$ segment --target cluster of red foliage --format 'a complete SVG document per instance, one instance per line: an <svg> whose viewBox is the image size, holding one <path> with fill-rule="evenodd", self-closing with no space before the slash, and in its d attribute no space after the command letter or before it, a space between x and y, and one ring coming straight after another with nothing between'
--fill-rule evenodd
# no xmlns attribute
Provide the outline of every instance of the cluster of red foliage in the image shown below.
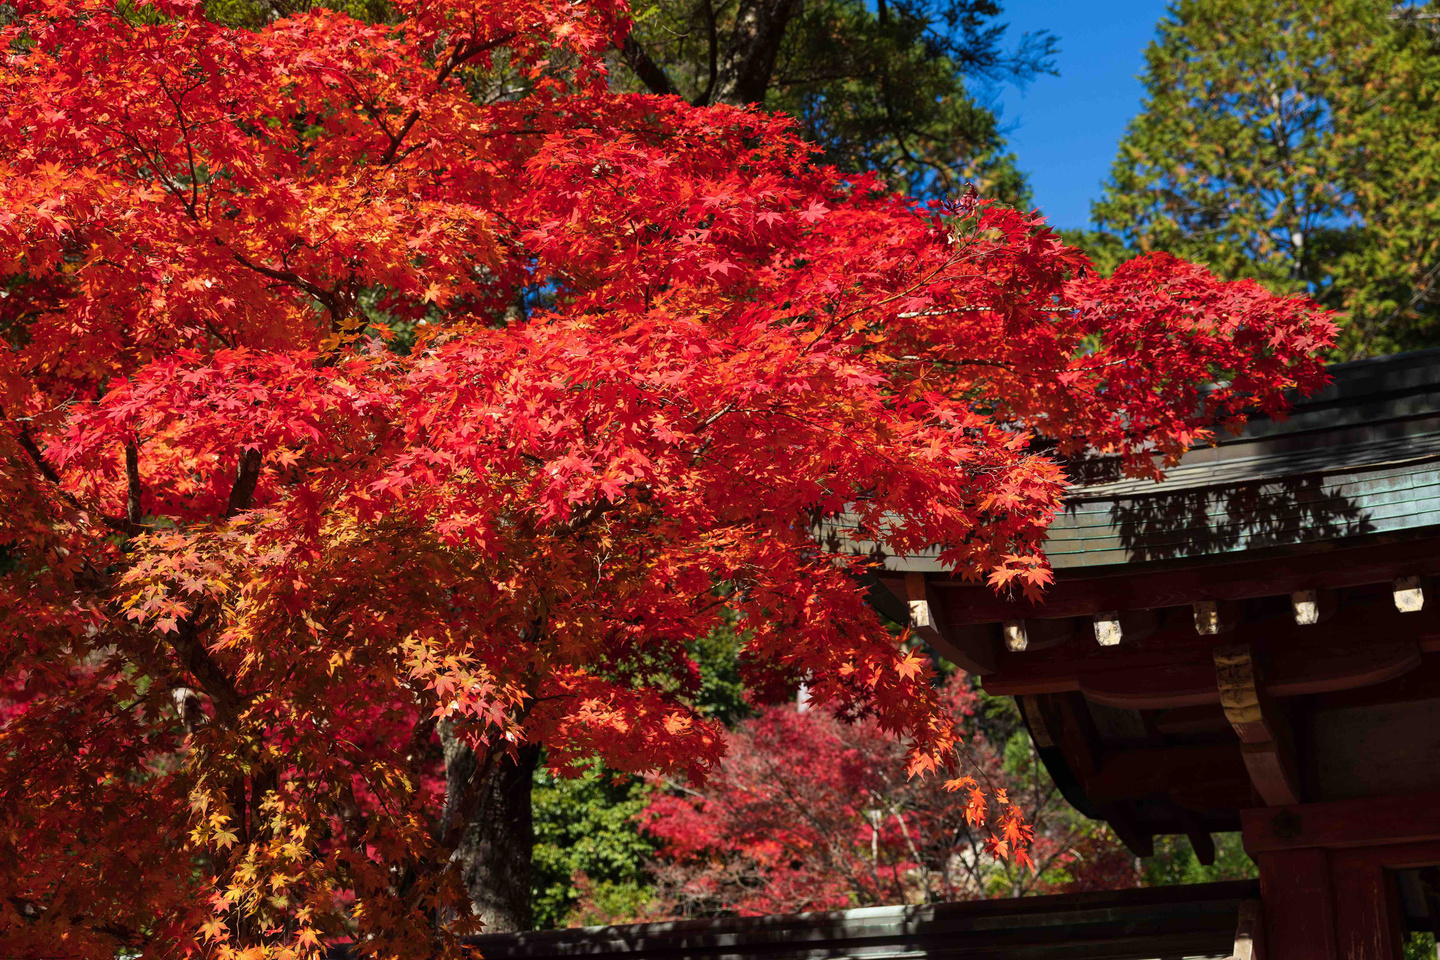
<svg viewBox="0 0 1440 960"><path fill-rule="evenodd" d="M918 903L1135 886L1139 880L1134 860L1107 831L1070 810L1029 749L1005 762L1006 743L991 743L973 722L977 699L963 675L955 675L941 688L941 702L967 734L962 754L965 767L1013 815L1007 822L1020 838L1014 858L996 859L990 853L997 841L981 824L980 798L970 792L948 790L938 779L907 777L902 746L869 720L847 721L825 708L797 712L794 706L773 706L729 733L726 758L703 785L675 786L656 794L643 816L644 827L661 841L656 870L658 892L650 911L657 916L788 913L898 903Z"/></svg>
<svg viewBox="0 0 1440 960"><path fill-rule="evenodd" d="M750 659L811 676L818 703L864 702L882 731L907 738L910 773L949 766L958 738L922 660L896 647L850 573L863 562L814 541L812 519L848 515L900 551L935 544L958 574L1035 593L1049 578L1039 542L1065 488L1061 467L1042 451L1110 450L1141 472L1254 405L1277 410L1286 388L1317 384L1332 325L1311 307L1158 255L1099 279L1036 218L988 205L922 208L868 178L821 167L785 121L747 110L609 93L601 54L626 28L611 0L396 0L396 22L374 26L319 8L248 32L207 21L200 0L20 0L0 32L0 137L12 150L0 164L0 546L0 654L10 698L0 731L0 863L0 930L10 954L298 956L345 936L376 956L453 954L471 907L449 857L492 767L519 743L542 742L561 768L596 753L615 768L702 776L722 755L723 734L652 677L658 662L691 682L685 642L716 624L722 599L743 620ZM450 719L483 758L440 822L428 777L436 721ZM526 83L525 96L486 99L473 92L499 63ZM408 327L420 331L406 352L387 342Z"/></svg>

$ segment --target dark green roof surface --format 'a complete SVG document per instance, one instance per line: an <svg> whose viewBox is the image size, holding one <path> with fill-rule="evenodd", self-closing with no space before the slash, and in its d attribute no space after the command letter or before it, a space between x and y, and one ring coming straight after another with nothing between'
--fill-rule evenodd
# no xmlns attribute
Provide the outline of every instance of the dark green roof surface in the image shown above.
<svg viewBox="0 0 1440 960"><path fill-rule="evenodd" d="M1310 543L1440 530L1440 349L1333 365L1331 386L1296 403L1288 420L1255 419L1241 434L1213 446L1191 450L1162 482L1109 478L1077 484L1070 492L1067 509L1050 528L1046 550L1056 571L1213 557ZM891 570L940 571L933 554L887 559Z"/></svg>

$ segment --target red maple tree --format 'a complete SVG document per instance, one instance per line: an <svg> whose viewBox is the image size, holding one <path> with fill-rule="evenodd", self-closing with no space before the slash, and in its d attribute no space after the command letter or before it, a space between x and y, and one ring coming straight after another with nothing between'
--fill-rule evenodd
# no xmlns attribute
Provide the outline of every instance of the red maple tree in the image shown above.
<svg viewBox="0 0 1440 960"><path fill-rule="evenodd" d="M1332 325L1311 306L1156 255L1100 279L1036 217L979 203L920 207L869 178L820 167L786 121L754 111L607 92L602 54L625 30L623 7L607 0L398 0L393 23L371 25L322 8L242 31L207 20L199 0L20 0L5 26L0 82L0 334L0 602L6 702L0 744L0 933L11 956L301 956L340 936L377 956L454 953L472 907L450 856L498 764L535 742L562 768L597 754L615 768L701 775L720 758L721 734L655 679L656 665L693 684L685 643L727 615L742 618L751 660L810 678L817 703L864 702L884 732L907 738L912 774L948 766L957 738L920 657L903 652L867 605L852 573L866 562L816 541L811 523L844 515L898 551L937 544L958 574L1034 593L1049 579L1040 543L1066 484L1055 454L1110 451L1140 473L1253 406L1278 410L1285 388L1317 384ZM473 771L436 795L433 741L441 720L477 753Z"/></svg>
<svg viewBox="0 0 1440 960"><path fill-rule="evenodd" d="M657 889L646 916L759 915L903 903L919 903L1136 886L1139 879L1134 860L1108 831L1069 808L1029 748L1028 736L1011 723L992 724L1005 741L993 742L976 724L977 696L960 673L940 687L940 702L966 734L960 767L975 785L973 790L949 790L936 778L907 777L902 746L866 718L846 720L825 707L798 712L794 705L772 706L728 733L726 758L702 785L671 785L656 794L642 815L643 826L661 843L654 867ZM997 840L985 827L982 788L1003 807L1002 819L1022 841L1018 857L990 857Z"/></svg>

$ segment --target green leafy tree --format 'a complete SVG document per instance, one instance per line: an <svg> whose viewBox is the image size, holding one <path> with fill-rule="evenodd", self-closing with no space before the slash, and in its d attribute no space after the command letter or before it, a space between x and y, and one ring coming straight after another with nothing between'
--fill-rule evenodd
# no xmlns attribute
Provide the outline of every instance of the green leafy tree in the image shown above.
<svg viewBox="0 0 1440 960"><path fill-rule="evenodd" d="M1143 861L1142 881L1145 886L1159 886L1202 883L1229 880L1250 879L1258 876L1256 865L1244 850L1240 834L1231 832L1212 835L1215 846L1215 861L1208 866L1201 863L1188 839L1183 836L1164 836L1155 838L1155 854Z"/></svg>
<svg viewBox="0 0 1440 960"><path fill-rule="evenodd" d="M1433 29L1436 3L1401 9L1369 0L1180 0L1171 7L1147 53L1145 106L1126 132L1103 197L1092 213L1104 233L1087 243L1103 269L1136 252L1164 250L1205 263L1225 277L1254 277L1276 291L1307 292L1341 314L1346 327L1336 349L1345 358L1440 343L1440 38Z"/></svg>
<svg viewBox="0 0 1440 960"><path fill-rule="evenodd" d="M637 816L649 805L654 786L637 777L617 774L597 762L582 778L560 778L542 764L537 766L531 797L535 837L532 868L532 906L536 928L573 926L643 915L656 891L650 866L659 844L641 825ZM745 698L738 657L743 638L732 615L726 615L724 625L691 642L690 652L701 673L694 698L686 698L702 714L730 726L754 712Z"/></svg>
<svg viewBox="0 0 1440 960"><path fill-rule="evenodd" d="M847 169L870 169L884 174L895 188L919 195L947 192L973 182L983 193L1017 204L1028 200L1028 192L995 114L967 88L967 78L982 85L999 81L1024 82L1041 72L1052 72L1056 40L1046 32L1027 33L1007 48L1000 3L987 0L660 0L646 6L636 5L636 27L619 52L618 82L640 89L678 95L695 104L721 103L756 104L795 116L809 139L823 147L829 160Z"/></svg>
<svg viewBox="0 0 1440 960"><path fill-rule="evenodd" d="M535 838L532 867L532 906L536 928L550 928L583 922L584 918L571 916L578 899L599 900L618 913L633 913L649 899L651 885L645 865L657 846L634 820L648 804L651 788L637 777L616 777L597 763L587 775L577 778L561 778L543 766L537 769L532 797Z"/></svg>

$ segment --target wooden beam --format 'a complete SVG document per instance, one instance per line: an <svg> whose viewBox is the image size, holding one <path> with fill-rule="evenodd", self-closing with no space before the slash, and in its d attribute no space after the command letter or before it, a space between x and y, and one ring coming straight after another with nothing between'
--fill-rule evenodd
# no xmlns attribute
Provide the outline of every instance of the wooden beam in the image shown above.
<svg viewBox="0 0 1440 960"><path fill-rule="evenodd" d="M1246 769L1233 744L1213 744L1198 746L1140 747L1110 752L1096 771L1082 778L1087 796L1098 803L1134 800L1156 795L1165 796L1172 790L1198 784L1229 783L1244 786L1248 778Z"/></svg>
<svg viewBox="0 0 1440 960"><path fill-rule="evenodd" d="M1074 679L1074 683L1088 698L1103 705L1126 709L1142 710L1204 705L1218 703L1218 695L1214 682L1213 670L1207 670L1202 662L1119 668L1110 671L1088 670ZM1005 692L1006 682L1001 679L994 688L986 687L993 692Z"/></svg>
<svg viewBox="0 0 1440 960"><path fill-rule="evenodd" d="M1238 913L1235 940L1231 960L1264 960L1264 955L1260 945L1261 939L1262 921L1259 900L1247 900L1241 903Z"/></svg>
<svg viewBox="0 0 1440 960"><path fill-rule="evenodd" d="M952 622L995 622L1042 617L1089 616L1109 610L1187 606L1200 601L1237 601L1289 594L1304 589L1338 589L1388 583L1405 576L1440 577L1440 554L1434 534L1406 542L1335 548L1332 544L1317 544L1290 555L1257 559L1229 557L1141 572L1124 565L1109 568L1058 570L1055 581L1038 604L1000 596L988 587L934 573L934 586L945 595Z"/></svg>
<svg viewBox="0 0 1440 960"><path fill-rule="evenodd" d="M1421 665L1421 651L1429 645L1440 651L1440 642L1430 643L1426 637L1440 638L1440 604L1431 604L1421 613L1399 614L1387 592L1347 605L1328 621L1312 626L1295 626L1289 610L1278 610L1266 617L1241 621L1226 638L1232 643L1250 642L1268 655L1267 689L1274 698L1334 692L1389 681ZM1163 641L1134 648L1122 643L1117 651L1098 651L1088 642L1062 646L1042 657L1006 656L996 674L985 679L987 692L1020 695L1082 690L1094 701L1123 708L1156 709L1218 703L1212 658L1214 638L1197 637L1190 623L1173 618L1163 626Z"/></svg>
<svg viewBox="0 0 1440 960"><path fill-rule="evenodd" d="M1013 653L1041 650L1057 646L1071 640L1075 633L1075 624L1071 618L1047 618L1041 619L1007 621L1001 626L1006 649Z"/></svg>
<svg viewBox="0 0 1440 960"><path fill-rule="evenodd" d="M1023 696L1018 699L1022 710L1036 747L1044 749L1056 746L1056 741L1050 730L1050 725L1047 720L1037 698L1033 696Z"/></svg>
<svg viewBox="0 0 1440 960"><path fill-rule="evenodd" d="M1248 644L1216 648L1213 654L1221 706L1241 742L1241 753L1255 788L1267 805L1279 806L1297 803L1299 799L1298 780L1288 722L1260 688L1258 672Z"/></svg>
<svg viewBox="0 0 1440 960"><path fill-rule="evenodd" d="M995 654L992 628L983 624L965 624L956 629L942 625L940 602L925 575L918 573L906 573L904 580L905 597L912 627L921 638L943 656L968 673L982 675L993 672L995 668Z"/></svg>
<svg viewBox="0 0 1440 960"><path fill-rule="evenodd" d="M1177 805L1175 809L1175 813L1190 843L1197 860L1201 866L1212 866L1216 859L1216 849L1213 838L1197 816L1191 812Z"/></svg>
<svg viewBox="0 0 1440 960"><path fill-rule="evenodd" d="M1332 852L1330 864L1334 894L1337 955L1345 960L1391 960L1402 955L1398 894L1393 873L1385 867L1383 855L1377 858L1374 851L1349 850Z"/></svg>
<svg viewBox="0 0 1440 960"><path fill-rule="evenodd" d="M1242 831L1245 849L1253 856L1270 851L1294 850L1311 847L1342 848L1440 841L1440 792L1410 795L1379 797L1296 805L1280 808L1255 808L1241 811Z"/></svg>
<svg viewBox="0 0 1440 960"><path fill-rule="evenodd" d="M1421 665L1422 657L1418 644L1411 640L1373 640L1340 648L1328 645L1312 648L1301 647L1276 651L1271 657L1266 689L1273 697L1292 697L1334 692L1379 684L1403 675Z"/></svg>
<svg viewBox="0 0 1440 960"><path fill-rule="evenodd" d="M1071 771L1088 795L1087 781L1099 772L1104 757L1093 719L1082 695L1072 694L1051 700L1057 714L1058 724L1050 728L1050 735L1062 752ZM1153 855L1153 836L1137 825L1122 801L1101 801L1093 804L1094 813L1108 822L1113 832L1136 856L1145 857Z"/></svg>
<svg viewBox="0 0 1440 960"><path fill-rule="evenodd" d="M1324 850L1311 849L1262 853L1256 858L1259 869L1266 955L1267 960L1346 960L1336 950L1333 886L1328 856Z"/></svg>

